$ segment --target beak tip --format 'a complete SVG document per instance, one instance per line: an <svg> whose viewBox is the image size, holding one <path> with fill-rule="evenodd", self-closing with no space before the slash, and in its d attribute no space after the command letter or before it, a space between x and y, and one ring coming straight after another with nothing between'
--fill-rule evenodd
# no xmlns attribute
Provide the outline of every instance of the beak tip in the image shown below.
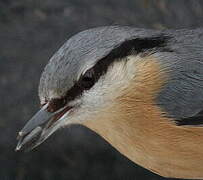
<svg viewBox="0 0 203 180"><path fill-rule="evenodd" d="M16 145L15 151L20 151L22 146L22 137L23 137L25 133L23 131L19 131L21 132L18 132L17 138L18 142L17 147Z"/></svg>
<svg viewBox="0 0 203 180"><path fill-rule="evenodd" d="M18 133L18 136L23 136L24 133L21 131Z"/></svg>
<svg viewBox="0 0 203 180"><path fill-rule="evenodd" d="M18 144L15 149L16 153L18 151L20 151L21 147L20 143L19 146Z"/></svg>
<svg viewBox="0 0 203 180"><path fill-rule="evenodd" d="M19 141L20 141L20 140L23 136L23 132L21 132L23 131L19 132L16 139Z"/></svg>

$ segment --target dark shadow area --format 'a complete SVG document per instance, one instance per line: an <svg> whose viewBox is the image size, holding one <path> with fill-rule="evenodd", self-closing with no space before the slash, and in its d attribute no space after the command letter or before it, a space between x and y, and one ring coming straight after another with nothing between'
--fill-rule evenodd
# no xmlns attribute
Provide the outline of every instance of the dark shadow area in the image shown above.
<svg viewBox="0 0 203 180"><path fill-rule="evenodd" d="M17 141L16 140L17 133L38 108L39 104L37 92L38 82L42 71L49 59L55 52L69 37L78 32L88 28L104 25L133 25L137 27L161 29L170 28L194 28L203 26L203 1L199 0L179 0L175 1L167 0L105 0L101 1L85 0L23 0L19 1L5 0L0 0L0 101L0 179L3 180L54 180L58 179L63 180L87 180L95 179L108 180L117 179L126 180L153 180L164 179L138 166L123 156L100 137L93 132L81 126L75 126L62 129L52 136L38 148L29 153L14 152Z"/></svg>

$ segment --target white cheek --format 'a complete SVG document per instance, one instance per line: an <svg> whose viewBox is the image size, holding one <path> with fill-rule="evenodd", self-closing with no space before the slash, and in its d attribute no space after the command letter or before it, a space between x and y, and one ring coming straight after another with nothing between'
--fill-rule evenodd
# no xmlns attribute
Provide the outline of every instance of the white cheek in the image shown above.
<svg viewBox="0 0 203 180"><path fill-rule="evenodd" d="M115 101L116 98L122 94L123 90L124 90L129 87L129 85L132 81L134 78L136 74L136 65L135 67L136 62L140 60L140 56L129 56L127 60L121 60L116 62L111 66L109 68L107 73L99 79L97 83L89 90L85 91L78 99L71 103L75 105L79 104L79 108L76 108L74 112L68 117L67 116L65 125L67 124L81 122L89 119L93 119L97 113L99 113L103 108L107 108L112 105Z"/></svg>
<svg viewBox="0 0 203 180"><path fill-rule="evenodd" d="M130 56L125 60L119 60L109 67L108 72L98 80L98 82L89 91L85 92L83 97L83 101L88 103L95 104L107 103L110 101L112 101L121 94L124 89L129 87L129 85L132 81L134 78L136 74L136 68L135 64L140 60L139 56Z"/></svg>
<svg viewBox="0 0 203 180"><path fill-rule="evenodd" d="M121 60L116 62L111 66L109 68L106 74L100 78L96 84L89 90L84 92L81 98L80 99L82 104L81 106L81 110L84 110L84 113L89 112L87 113L100 111L103 107L106 107L113 104L114 103L116 98L122 94L123 90L124 90L129 87L129 85L132 81L135 76L136 72L135 63L141 58L139 56L133 57L133 59L130 55L127 60Z"/></svg>

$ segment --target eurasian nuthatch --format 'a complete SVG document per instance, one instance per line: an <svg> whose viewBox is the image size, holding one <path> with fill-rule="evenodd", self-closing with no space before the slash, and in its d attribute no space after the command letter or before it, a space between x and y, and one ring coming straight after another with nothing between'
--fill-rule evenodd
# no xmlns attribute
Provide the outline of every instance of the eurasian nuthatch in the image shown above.
<svg viewBox="0 0 203 180"><path fill-rule="evenodd" d="M41 105L41 109L25 126L19 133L19 142L16 149L31 149L39 145L60 127L72 124L81 124L93 130L99 134L123 154L136 163L156 173L166 177L187 178L203 178L203 62L203 29L187 30L149 30L118 26L110 26L91 29L81 32L69 39L54 55L45 68L40 80L39 89L39 94Z"/></svg>

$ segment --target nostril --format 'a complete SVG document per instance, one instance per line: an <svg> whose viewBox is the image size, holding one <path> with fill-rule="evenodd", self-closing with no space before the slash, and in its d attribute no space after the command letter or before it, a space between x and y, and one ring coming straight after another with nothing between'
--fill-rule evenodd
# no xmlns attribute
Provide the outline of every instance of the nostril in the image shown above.
<svg viewBox="0 0 203 180"><path fill-rule="evenodd" d="M66 99L64 98L59 98L57 99L53 99L50 101L48 106L47 109L48 112L54 112L58 110L66 105Z"/></svg>

